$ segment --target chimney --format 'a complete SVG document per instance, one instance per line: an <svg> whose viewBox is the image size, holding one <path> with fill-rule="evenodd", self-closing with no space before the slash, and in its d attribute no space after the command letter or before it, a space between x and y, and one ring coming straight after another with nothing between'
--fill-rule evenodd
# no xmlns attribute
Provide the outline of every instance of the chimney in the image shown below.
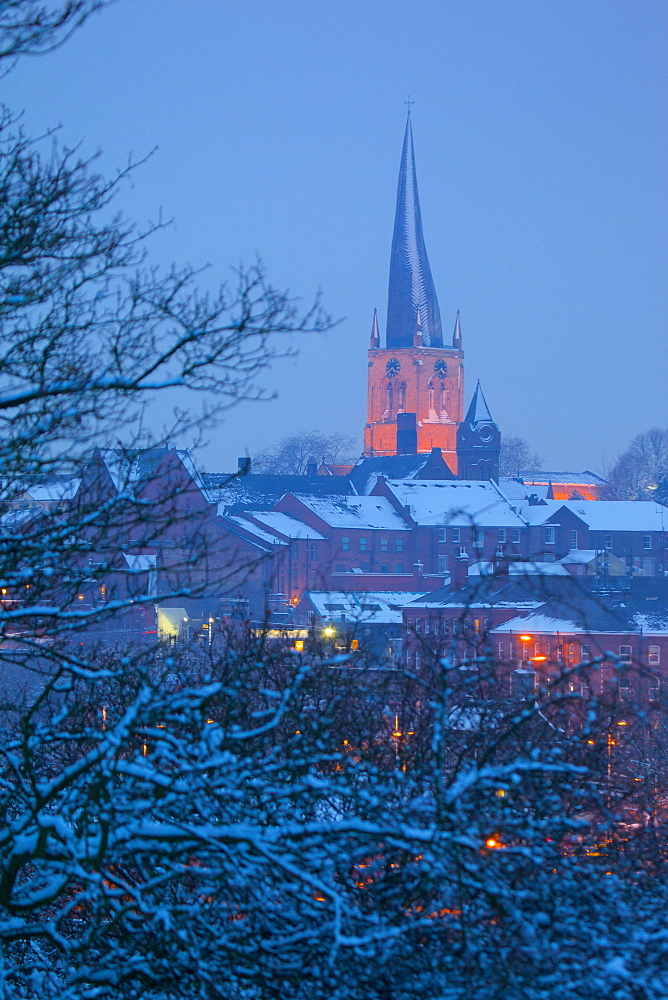
<svg viewBox="0 0 668 1000"><path fill-rule="evenodd" d="M238 473L242 475L249 474L251 467L251 458L248 456L238 457Z"/></svg>
<svg viewBox="0 0 668 1000"><path fill-rule="evenodd" d="M411 455L417 453L417 420L416 413L397 413L397 440L396 455Z"/></svg>

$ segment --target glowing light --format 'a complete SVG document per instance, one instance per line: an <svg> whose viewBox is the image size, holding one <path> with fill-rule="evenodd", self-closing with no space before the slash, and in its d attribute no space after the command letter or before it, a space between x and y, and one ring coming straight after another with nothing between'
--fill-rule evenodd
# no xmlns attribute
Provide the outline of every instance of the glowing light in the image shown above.
<svg viewBox="0 0 668 1000"><path fill-rule="evenodd" d="M628 724L625 720L621 720L617 722L618 727L619 726L625 726Z"/></svg>
<svg viewBox="0 0 668 1000"><path fill-rule="evenodd" d="M543 662L547 660L547 656L543 655L537 655L529 658L531 662Z"/></svg>
<svg viewBox="0 0 668 1000"><path fill-rule="evenodd" d="M524 635L519 635L518 639L519 638L521 642L526 643L531 641L533 637L530 635L522 634Z"/></svg>
<svg viewBox="0 0 668 1000"><path fill-rule="evenodd" d="M327 626L323 631L323 636L329 638L333 637L336 633L336 631L333 627Z"/></svg>
<svg viewBox="0 0 668 1000"><path fill-rule="evenodd" d="M295 640L294 645L294 649L299 652L303 652L304 648L304 640Z"/></svg>

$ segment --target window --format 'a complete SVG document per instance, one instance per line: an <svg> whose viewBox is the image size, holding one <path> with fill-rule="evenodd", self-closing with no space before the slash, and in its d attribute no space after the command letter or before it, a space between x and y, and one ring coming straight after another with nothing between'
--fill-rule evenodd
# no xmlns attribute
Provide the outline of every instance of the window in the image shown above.
<svg viewBox="0 0 668 1000"><path fill-rule="evenodd" d="M570 529L570 549L574 550L578 548L578 533L576 529Z"/></svg>
<svg viewBox="0 0 668 1000"><path fill-rule="evenodd" d="M395 572L398 573L404 573L404 563L397 563L395 567Z"/></svg>
<svg viewBox="0 0 668 1000"><path fill-rule="evenodd" d="M512 542L516 544L520 542L520 529L518 528L514 528L512 532Z"/></svg>
<svg viewBox="0 0 668 1000"><path fill-rule="evenodd" d="M350 548L350 538L347 536L343 536L341 539L341 547L343 551L348 551Z"/></svg>
<svg viewBox="0 0 668 1000"><path fill-rule="evenodd" d="M337 564L336 567L336 572L339 573L345 572L345 565L341 564Z"/></svg>
<svg viewBox="0 0 668 1000"><path fill-rule="evenodd" d="M389 541L387 537L381 537L380 542L380 552L387 552L389 549Z"/></svg>
<svg viewBox="0 0 668 1000"><path fill-rule="evenodd" d="M437 572L440 574L444 574L448 572L448 555L438 555L437 560Z"/></svg>
<svg viewBox="0 0 668 1000"><path fill-rule="evenodd" d="M481 624L480 619L474 619L474 631L476 635L480 635Z"/></svg>
<svg viewBox="0 0 668 1000"><path fill-rule="evenodd" d="M367 551L367 537L363 536L362 535L359 539L359 547L360 551Z"/></svg>
<svg viewBox="0 0 668 1000"><path fill-rule="evenodd" d="M507 538L507 532L505 528L498 528L498 543L505 543Z"/></svg>
<svg viewBox="0 0 668 1000"><path fill-rule="evenodd" d="M629 645L619 645L619 658L620 662L625 663L631 663L632 657L632 647Z"/></svg>
<svg viewBox="0 0 668 1000"><path fill-rule="evenodd" d="M545 529L545 544L555 544L555 528L552 526L546 526Z"/></svg>
<svg viewBox="0 0 668 1000"><path fill-rule="evenodd" d="M445 543L447 540L447 529L444 527L438 529L438 543Z"/></svg>
<svg viewBox="0 0 668 1000"><path fill-rule="evenodd" d="M648 661L650 665L660 665L660 645L649 645L648 652Z"/></svg>
<svg viewBox="0 0 668 1000"><path fill-rule="evenodd" d="M652 540L651 535L644 535L643 538L643 549L647 550L651 550L652 546Z"/></svg>
<svg viewBox="0 0 668 1000"><path fill-rule="evenodd" d="M416 634L420 634L421 630L421 621L419 617L415 619L415 632Z"/></svg>
<svg viewBox="0 0 668 1000"><path fill-rule="evenodd" d="M317 560L317 543L310 543L310 559L313 561Z"/></svg>
<svg viewBox="0 0 668 1000"><path fill-rule="evenodd" d="M582 664L587 664L591 662L590 657L590 649L589 645L584 645L584 643L581 647L581 653L580 655Z"/></svg>
<svg viewBox="0 0 668 1000"><path fill-rule="evenodd" d="M630 677L622 677L619 681L619 695L622 700L626 701L630 700L632 693L632 687Z"/></svg>
<svg viewBox="0 0 668 1000"><path fill-rule="evenodd" d="M426 617L424 624L424 634L427 635L430 633L430 619Z"/></svg>
<svg viewBox="0 0 668 1000"><path fill-rule="evenodd" d="M461 528L451 528L452 538L452 542L457 543L461 541Z"/></svg>
<svg viewBox="0 0 668 1000"><path fill-rule="evenodd" d="M643 574L647 576L654 576L655 561L652 557L644 557L642 560L642 566Z"/></svg>
<svg viewBox="0 0 668 1000"><path fill-rule="evenodd" d="M499 660L502 660L504 655L504 643L499 641L498 646L498 656Z"/></svg>
<svg viewBox="0 0 668 1000"><path fill-rule="evenodd" d="M380 572L383 573L388 573L389 571L389 564L381 564L380 568Z"/></svg>
<svg viewBox="0 0 668 1000"><path fill-rule="evenodd" d="M475 527L474 532L474 545L484 545L484 529Z"/></svg>
<svg viewBox="0 0 668 1000"><path fill-rule="evenodd" d="M298 543L293 543L291 549L292 547L292 552L293 556L298 556L299 554L299 547Z"/></svg>
<svg viewBox="0 0 668 1000"><path fill-rule="evenodd" d="M433 628L434 636L438 636L439 634L439 625L440 623L438 618L433 619Z"/></svg>
<svg viewBox="0 0 668 1000"><path fill-rule="evenodd" d="M648 698L650 702L655 702L659 700L660 692L660 679L655 676L649 677L648 686Z"/></svg>
<svg viewBox="0 0 668 1000"><path fill-rule="evenodd" d="M395 541L395 552L404 552L404 537L397 537Z"/></svg>
<svg viewBox="0 0 668 1000"><path fill-rule="evenodd" d="M608 550L612 550L612 535L604 535L603 543L604 549Z"/></svg>
<svg viewBox="0 0 668 1000"><path fill-rule="evenodd" d="M568 659L569 663L573 663L575 659L575 647L573 643L568 643Z"/></svg>

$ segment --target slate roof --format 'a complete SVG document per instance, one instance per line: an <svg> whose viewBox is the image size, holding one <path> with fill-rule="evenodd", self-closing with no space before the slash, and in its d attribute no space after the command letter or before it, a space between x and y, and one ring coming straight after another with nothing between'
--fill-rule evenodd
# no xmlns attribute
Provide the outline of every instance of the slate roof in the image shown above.
<svg viewBox="0 0 668 1000"><path fill-rule="evenodd" d="M558 595L570 602L589 597L593 587L591 578L574 578L569 574L565 576L539 576L534 575L510 577L474 577L462 588L456 591L445 587L416 600L407 607L436 608L482 608L501 607L534 609Z"/></svg>
<svg viewBox="0 0 668 1000"><path fill-rule="evenodd" d="M609 599L592 595L577 601L553 599L541 605L528 615L516 618L494 629L495 633L520 631L533 632L560 632L577 634L606 633L610 634L629 633L668 634L668 608L667 604L652 605L646 600L625 596Z"/></svg>
<svg viewBox="0 0 668 1000"><path fill-rule="evenodd" d="M218 503L218 513L268 509L273 507L285 493L305 492L320 496L351 495L354 491L346 476L247 474L203 473L202 477L205 493L208 499Z"/></svg>
<svg viewBox="0 0 668 1000"><path fill-rule="evenodd" d="M456 480L454 475L443 458L440 449L434 449L429 453L422 453L410 455L393 455L382 457L370 457L360 459L351 472L349 478L356 492L360 494L370 494L379 476L395 480L405 479Z"/></svg>

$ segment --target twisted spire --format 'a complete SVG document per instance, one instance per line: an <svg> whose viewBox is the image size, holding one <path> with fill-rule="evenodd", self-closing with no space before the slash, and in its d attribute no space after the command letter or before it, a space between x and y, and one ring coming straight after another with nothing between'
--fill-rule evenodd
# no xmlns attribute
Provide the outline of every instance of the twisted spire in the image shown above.
<svg viewBox="0 0 668 1000"><path fill-rule="evenodd" d="M440 312L424 241L414 157L411 117L409 112L406 125L397 191L397 198L390 264L386 342L386 348L412 347L419 309L422 328L422 341L425 347L443 347Z"/></svg>

